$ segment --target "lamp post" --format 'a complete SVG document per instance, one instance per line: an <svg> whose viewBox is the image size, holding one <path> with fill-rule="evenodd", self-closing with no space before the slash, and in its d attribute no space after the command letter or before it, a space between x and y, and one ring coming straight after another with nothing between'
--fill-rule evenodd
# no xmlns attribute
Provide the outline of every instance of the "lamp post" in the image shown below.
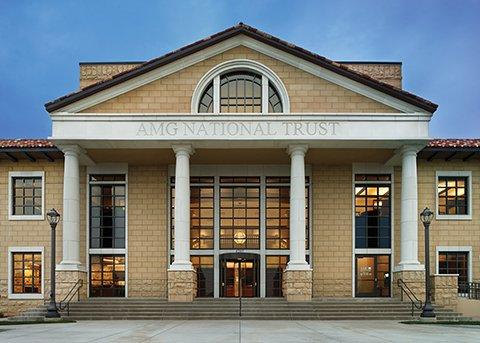
<svg viewBox="0 0 480 343"><path fill-rule="evenodd" d="M47 214L47 219L51 227L51 265L50 272L51 270L50 283L51 281L50 290L50 301L47 307L47 311L46 318L60 318L56 304L55 293L55 285L56 263L56 227L60 219L60 215L53 207Z"/></svg>
<svg viewBox="0 0 480 343"><path fill-rule="evenodd" d="M429 242L429 228L434 215L432 211L427 207L420 213L420 218L424 226L425 230L425 290L426 294L425 301L421 315L421 318L428 318L432 319L436 317L433 306L431 302L431 297L430 274L430 265Z"/></svg>

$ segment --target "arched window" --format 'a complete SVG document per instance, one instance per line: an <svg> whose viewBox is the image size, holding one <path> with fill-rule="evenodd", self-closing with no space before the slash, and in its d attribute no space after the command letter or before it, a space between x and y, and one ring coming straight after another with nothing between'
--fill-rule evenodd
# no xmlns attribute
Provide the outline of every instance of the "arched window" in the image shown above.
<svg viewBox="0 0 480 343"><path fill-rule="evenodd" d="M197 86L192 99L192 112L203 113L289 113L288 97L285 88L282 83L272 71L256 62L247 60L235 60L217 66L204 76Z"/></svg>

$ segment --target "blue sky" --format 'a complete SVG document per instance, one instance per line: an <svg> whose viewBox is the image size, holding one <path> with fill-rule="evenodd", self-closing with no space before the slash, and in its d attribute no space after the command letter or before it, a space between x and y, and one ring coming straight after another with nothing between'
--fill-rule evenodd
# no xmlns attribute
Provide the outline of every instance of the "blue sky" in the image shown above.
<svg viewBox="0 0 480 343"><path fill-rule="evenodd" d="M145 60L153 58L229 27L241 21L334 60L364 60L403 61L404 89L440 104L431 124L431 136L436 137L480 137L480 108L478 104L480 72L480 1L469 0L455 1L430 0L380 1L272 1L210 1L206 0L190 1L85 1L14 1L0 0L0 138L47 137L50 133L50 121L43 103L78 89L78 61L112 61Z"/></svg>

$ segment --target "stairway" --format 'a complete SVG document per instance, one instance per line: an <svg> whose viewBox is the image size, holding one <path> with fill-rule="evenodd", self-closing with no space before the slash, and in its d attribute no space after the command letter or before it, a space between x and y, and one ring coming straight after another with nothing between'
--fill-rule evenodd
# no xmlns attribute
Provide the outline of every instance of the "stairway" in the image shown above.
<svg viewBox="0 0 480 343"><path fill-rule="evenodd" d="M147 319L164 320L182 320L195 319L210 320L233 319L259 320L412 320L410 303L401 302L395 299L314 299L310 302L289 303L284 298L258 298L242 299L242 308L240 317L240 299L197 299L191 303L172 303L162 299L131 299L94 298L70 304L70 318L77 320L143 320ZM468 320L468 319L448 309L437 307L436 311L438 320ZM416 310L413 318L418 318L420 311Z"/></svg>

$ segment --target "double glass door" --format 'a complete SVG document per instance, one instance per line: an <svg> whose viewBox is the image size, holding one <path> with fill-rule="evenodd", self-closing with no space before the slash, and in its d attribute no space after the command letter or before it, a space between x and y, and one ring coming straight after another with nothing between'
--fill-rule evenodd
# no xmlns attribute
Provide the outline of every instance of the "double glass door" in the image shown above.
<svg viewBox="0 0 480 343"><path fill-rule="evenodd" d="M259 276L258 259L257 257L236 256L238 257L230 256L224 256L221 260L221 293L223 297L255 297L259 296L258 291L259 290L258 283Z"/></svg>
<svg viewBox="0 0 480 343"><path fill-rule="evenodd" d="M356 297L390 297L390 255L368 255L360 256L356 255Z"/></svg>

